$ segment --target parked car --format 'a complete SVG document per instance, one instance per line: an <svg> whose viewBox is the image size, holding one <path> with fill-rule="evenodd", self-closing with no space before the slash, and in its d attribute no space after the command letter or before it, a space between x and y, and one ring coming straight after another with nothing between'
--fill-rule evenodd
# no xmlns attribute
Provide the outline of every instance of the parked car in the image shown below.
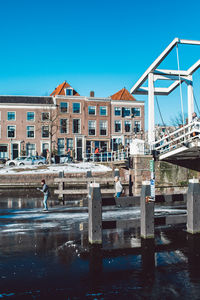
<svg viewBox="0 0 200 300"><path fill-rule="evenodd" d="M46 158L42 156L28 156L30 157L26 157L23 161L19 161L17 165L19 166L28 165L42 165L46 163Z"/></svg>
<svg viewBox="0 0 200 300"><path fill-rule="evenodd" d="M6 161L6 165L9 166L17 166L19 162L21 162L27 158L27 156L21 156L15 159Z"/></svg>

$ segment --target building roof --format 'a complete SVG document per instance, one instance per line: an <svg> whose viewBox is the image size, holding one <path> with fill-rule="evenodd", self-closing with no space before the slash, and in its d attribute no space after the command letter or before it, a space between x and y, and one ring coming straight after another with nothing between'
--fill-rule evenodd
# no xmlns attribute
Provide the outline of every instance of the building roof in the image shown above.
<svg viewBox="0 0 200 300"><path fill-rule="evenodd" d="M0 96L0 104L6 103L7 104L41 104L53 104L53 98L51 97L47 97L29 96Z"/></svg>
<svg viewBox="0 0 200 300"><path fill-rule="evenodd" d="M116 93L111 96L111 99L114 100L125 100L136 101L136 100L129 92L126 88L124 88L122 89Z"/></svg>
<svg viewBox="0 0 200 300"><path fill-rule="evenodd" d="M50 95L51 96L66 95L65 93L65 89L68 88L72 88L65 80L62 84L58 85ZM77 92L73 89L73 96L80 96Z"/></svg>

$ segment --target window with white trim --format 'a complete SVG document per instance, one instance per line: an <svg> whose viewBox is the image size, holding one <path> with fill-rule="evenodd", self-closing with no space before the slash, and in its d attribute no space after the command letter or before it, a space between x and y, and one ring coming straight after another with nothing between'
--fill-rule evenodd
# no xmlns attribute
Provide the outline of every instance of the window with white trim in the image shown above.
<svg viewBox="0 0 200 300"><path fill-rule="evenodd" d="M35 113L33 112L27 112L27 121L34 121L35 119Z"/></svg>
<svg viewBox="0 0 200 300"><path fill-rule="evenodd" d="M100 121L99 125L100 129L100 135L102 136L106 136L107 134L107 121L101 120Z"/></svg>
<svg viewBox="0 0 200 300"><path fill-rule="evenodd" d="M81 133L80 123L80 119L73 119L73 126L72 130L73 128L73 133Z"/></svg>
<svg viewBox="0 0 200 300"><path fill-rule="evenodd" d="M7 120L10 121L15 121L16 119L16 113L14 112L7 112Z"/></svg>
<svg viewBox="0 0 200 300"><path fill-rule="evenodd" d="M131 121L125 121L124 124L125 132L131 132Z"/></svg>
<svg viewBox="0 0 200 300"><path fill-rule="evenodd" d="M26 146L26 152L27 156L34 156L36 153L36 145L34 144L27 143Z"/></svg>
<svg viewBox="0 0 200 300"><path fill-rule="evenodd" d="M60 119L60 133L67 133L68 131L68 125L67 127L68 123L68 120L66 119Z"/></svg>
<svg viewBox="0 0 200 300"><path fill-rule="evenodd" d="M117 116L121 116L121 108L119 107L115 107L114 110L114 115Z"/></svg>
<svg viewBox="0 0 200 300"><path fill-rule="evenodd" d="M134 118L135 116L140 117L141 113L141 112L140 108L133 108L132 111Z"/></svg>
<svg viewBox="0 0 200 300"><path fill-rule="evenodd" d="M80 103L73 103L73 113L79 114L81 111L81 107Z"/></svg>
<svg viewBox="0 0 200 300"><path fill-rule="evenodd" d="M121 121L117 120L116 120L114 124L116 134L117 132L121 132Z"/></svg>
<svg viewBox="0 0 200 300"><path fill-rule="evenodd" d="M65 142L64 138L58 138L57 147L58 145L58 155L64 154L65 152Z"/></svg>
<svg viewBox="0 0 200 300"><path fill-rule="evenodd" d="M34 126L27 126L27 138L34 138L35 137L35 133Z"/></svg>
<svg viewBox="0 0 200 300"><path fill-rule="evenodd" d="M67 113L68 111L68 103L66 102L61 102L60 105L60 112L63 113Z"/></svg>
<svg viewBox="0 0 200 300"><path fill-rule="evenodd" d="M141 124L140 121L135 121L134 124L134 132L136 133L140 132L141 128Z"/></svg>
<svg viewBox="0 0 200 300"><path fill-rule="evenodd" d="M96 121L94 120L89 120L88 123L88 134L89 136L93 136L96 135Z"/></svg>
<svg viewBox="0 0 200 300"><path fill-rule="evenodd" d="M100 116L107 116L107 106L100 106Z"/></svg>
<svg viewBox="0 0 200 300"><path fill-rule="evenodd" d="M96 115L96 106L88 106L88 114L91 115Z"/></svg>
<svg viewBox="0 0 200 300"><path fill-rule="evenodd" d="M42 112L42 121L49 121L50 119L50 113L48 112Z"/></svg>
<svg viewBox="0 0 200 300"><path fill-rule="evenodd" d="M49 126L48 125L46 126L42 126L42 138L49 138Z"/></svg>
<svg viewBox="0 0 200 300"><path fill-rule="evenodd" d="M66 96L73 96L73 88L70 87L68 88L65 89Z"/></svg>
<svg viewBox="0 0 200 300"><path fill-rule="evenodd" d="M16 136L16 126L14 125L8 125L7 128L7 137L10 138L15 138Z"/></svg>
<svg viewBox="0 0 200 300"><path fill-rule="evenodd" d="M126 117L131 115L131 109L127 107L123 107L122 110L122 117Z"/></svg>

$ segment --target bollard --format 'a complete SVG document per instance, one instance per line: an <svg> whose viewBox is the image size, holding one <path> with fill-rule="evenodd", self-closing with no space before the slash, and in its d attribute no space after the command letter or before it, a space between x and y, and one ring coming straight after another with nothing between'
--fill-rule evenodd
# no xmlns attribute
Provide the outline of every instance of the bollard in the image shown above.
<svg viewBox="0 0 200 300"><path fill-rule="evenodd" d="M59 190L62 192L64 189L64 182L59 182ZM63 206L64 204L64 194L60 193L58 197L59 199L63 201ZM64 171L60 171L59 174L59 178L64 178Z"/></svg>
<svg viewBox="0 0 200 300"><path fill-rule="evenodd" d="M140 200L141 214L141 237L145 239L150 238L154 238L154 201L149 201L150 199L150 182L148 181L143 181L142 184L141 196Z"/></svg>
<svg viewBox="0 0 200 300"><path fill-rule="evenodd" d="M119 169L114 169L114 178L116 176L120 177Z"/></svg>
<svg viewBox="0 0 200 300"><path fill-rule="evenodd" d="M88 235L89 243L92 244L102 244L102 199L101 195L100 186L98 183L92 183L89 185L88 204L88 215L89 213L88 222Z"/></svg>
<svg viewBox="0 0 200 300"><path fill-rule="evenodd" d="M92 176L92 172L90 170L86 172L86 178L91 178Z"/></svg>
<svg viewBox="0 0 200 300"><path fill-rule="evenodd" d="M187 197L187 232L193 234L200 233L200 187L199 180L197 179L190 179L189 182Z"/></svg>

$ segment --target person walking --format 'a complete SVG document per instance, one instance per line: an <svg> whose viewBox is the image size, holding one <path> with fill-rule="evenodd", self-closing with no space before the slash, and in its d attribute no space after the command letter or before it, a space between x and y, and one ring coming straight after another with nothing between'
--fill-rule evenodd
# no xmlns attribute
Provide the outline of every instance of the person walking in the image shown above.
<svg viewBox="0 0 200 300"><path fill-rule="evenodd" d="M47 201L50 194L49 192L49 188L47 184L45 183L45 179L42 179L41 181L42 189L37 188L37 190L41 191L42 193L43 191L44 197L43 201L44 207L44 211L48 211L48 206Z"/></svg>
<svg viewBox="0 0 200 300"><path fill-rule="evenodd" d="M120 197L122 193L123 188L119 179L119 176L115 176L115 183L116 197Z"/></svg>

